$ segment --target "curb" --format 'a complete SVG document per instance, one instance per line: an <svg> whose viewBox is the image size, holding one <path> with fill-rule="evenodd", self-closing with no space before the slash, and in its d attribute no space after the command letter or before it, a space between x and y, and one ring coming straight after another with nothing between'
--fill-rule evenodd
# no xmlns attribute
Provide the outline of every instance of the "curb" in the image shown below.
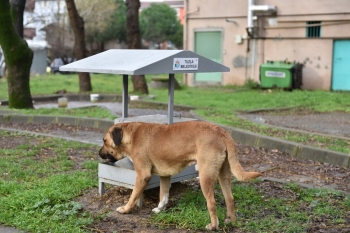
<svg viewBox="0 0 350 233"><path fill-rule="evenodd" d="M97 129L107 130L114 124L114 120L108 120L93 118L83 118L63 116L53 116L43 115L39 116L33 115L11 115L7 114L5 115L0 115L0 123L26 123L31 124L29 123L48 124L56 124L60 123L73 126L79 126L92 128Z"/></svg>
<svg viewBox="0 0 350 233"><path fill-rule="evenodd" d="M252 146L261 147L265 147L271 149L276 149L280 151L284 151L296 157L322 162L345 167L350 168L350 155L348 154L318 148L312 147L297 143L292 142L285 140L257 134L248 131L237 129L233 129L226 126L221 126L231 134L232 138L236 139L236 141Z"/></svg>
<svg viewBox="0 0 350 233"><path fill-rule="evenodd" d="M348 192L343 191L334 189L334 188L327 185L320 187L315 185L298 182L293 181L293 182L280 179L272 177L267 177L259 178L259 177L256 179L263 181L267 181L279 183L286 185L291 184L291 183L296 184L301 187L303 188L310 189L323 189L332 190L346 195L350 196L350 193Z"/></svg>
<svg viewBox="0 0 350 233"><path fill-rule="evenodd" d="M276 149L280 151L284 151L296 157L342 166L350 169L350 155L343 153L312 147L297 143L258 134L248 131L230 127L223 125L219 125L229 132L233 139L237 142L246 144L250 146L261 147L265 147L271 149ZM39 123L56 124L60 123L75 126L83 126L98 129L107 130L114 124L114 120L106 120L94 118L82 118L63 116L39 116L31 115L33 116L25 115L11 115L6 113L0 116L0 123ZM191 113L195 118L206 122L206 120L201 118L192 112Z"/></svg>
<svg viewBox="0 0 350 233"><path fill-rule="evenodd" d="M90 94L70 94L66 93L68 94L58 94L42 96L38 96L32 97L32 101L37 102L56 102L59 98L63 97L67 97L69 101L90 101ZM122 95L110 94L99 94L100 100L101 101L121 101L122 99ZM8 106L8 100L0 100L0 106Z"/></svg>
<svg viewBox="0 0 350 233"><path fill-rule="evenodd" d="M82 139L77 139L75 138L62 136L49 134L36 132L20 130L17 129L7 128L0 127L0 131L2 130L4 131L20 133L25 133L25 134L38 136L47 137L56 138L69 141L74 141L83 143L88 144L101 146L101 143L97 143L90 141ZM1 230L0 233L2 233Z"/></svg>
<svg viewBox="0 0 350 233"><path fill-rule="evenodd" d="M313 147L281 139L271 137L236 128L229 127L224 125L218 124L227 131L229 132L231 136L236 142L243 143L250 146L261 147L265 147L271 149L275 149L286 152L293 156L305 159L342 166L343 167L350 168L350 155L345 153L337 152L329 150ZM195 114L196 113L190 112L196 118L205 121L204 119ZM217 124L213 122L211 123Z"/></svg>

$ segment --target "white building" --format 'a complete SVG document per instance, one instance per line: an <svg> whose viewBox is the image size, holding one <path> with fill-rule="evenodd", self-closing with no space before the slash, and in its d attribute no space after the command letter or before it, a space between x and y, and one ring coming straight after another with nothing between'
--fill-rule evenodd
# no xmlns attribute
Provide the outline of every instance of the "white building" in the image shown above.
<svg viewBox="0 0 350 233"><path fill-rule="evenodd" d="M41 41L46 39L46 32L41 29L50 24L55 23L59 23L66 24L68 19L67 20L67 15L66 4L64 0L36 0L32 6L33 7L27 7L28 10L24 12L23 23L25 28L35 29L35 36L31 39ZM32 4L33 0L29 0L31 1L27 1L27 5Z"/></svg>

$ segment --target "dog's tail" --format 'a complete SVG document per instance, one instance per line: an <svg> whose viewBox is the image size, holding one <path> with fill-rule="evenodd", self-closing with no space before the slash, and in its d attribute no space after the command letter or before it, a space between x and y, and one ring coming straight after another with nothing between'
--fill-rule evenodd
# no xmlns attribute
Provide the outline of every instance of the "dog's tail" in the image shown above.
<svg viewBox="0 0 350 233"><path fill-rule="evenodd" d="M240 181L248 181L256 178L260 176L262 176L262 174L258 172L246 172L241 165L238 159L237 150L235 143L230 141L230 142L227 143L227 152L228 160L231 170L232 174Z"/></svg>

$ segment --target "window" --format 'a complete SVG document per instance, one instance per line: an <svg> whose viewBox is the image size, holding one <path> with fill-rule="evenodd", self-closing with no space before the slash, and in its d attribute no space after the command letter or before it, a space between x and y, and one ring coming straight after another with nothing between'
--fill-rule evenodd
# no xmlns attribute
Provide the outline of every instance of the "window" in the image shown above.
<svg viewBox="0 0 350 233"><path fill-rule="evenodd" d="M321 37L321 25L320 27L321 21L308 21L307 24L306 33L306 37L310 38L317 37ZM316 26L311 26L314 25Z"/></svg>

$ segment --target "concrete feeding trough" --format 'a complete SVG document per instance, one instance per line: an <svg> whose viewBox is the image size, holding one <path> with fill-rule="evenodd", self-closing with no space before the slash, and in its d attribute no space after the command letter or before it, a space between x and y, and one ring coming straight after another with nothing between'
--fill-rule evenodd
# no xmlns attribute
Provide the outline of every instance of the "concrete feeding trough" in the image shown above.
<svg viewBox="0 0 350 233"><path fill-rule="evenodd" d="M229 72L229 68L202 56L190 51L180 50L119 50L113 49L95 55L60 67L60 71L104 73L113 74L123 74L122 117L115 119L114 123L127 122L147 122L169 124L186 121L197 120L192 118L174 117L173 113L174 105L174 86L176 73L196 73L219 72ZM145 75L148 74L169 74L168 87L168 115L150 115L144 116L128 117L128 75ZM103 163L99 163L99 169L98 173L99 179L99 192L102 196L104 192L104 183L121 186L132 189L134 186L136 175L132 163L129 159L125 158L112 165ZM171 178L171 183L189 179L199 176L193 165L185 169L177 175ZM147 189L159 186L159 177L153 175L151 180L148 185ZM138 203L139 207L142 203L142 198Z"/></svg>
<svg viewBox="0 0 350 233"><path fill-rule="evenodd" d="M98 169L99 185L99 192L101 196L105 191L105 183L106 183L131 189L133 189L136 178L136 173L134 170L133 163L128 159L122 159L114 164L104 163L99 163ZM194 166L189 166L183 170L183 171L176 175L171 177L171 183L173 183L194 178L198 176L198 172L195 170ZM160 178L156 175L152 175L152 176L145 189L145 190L157 187L159 187L160 182ZM140 208L142 205L142 198L140 198L137 203Z"/></svg>

